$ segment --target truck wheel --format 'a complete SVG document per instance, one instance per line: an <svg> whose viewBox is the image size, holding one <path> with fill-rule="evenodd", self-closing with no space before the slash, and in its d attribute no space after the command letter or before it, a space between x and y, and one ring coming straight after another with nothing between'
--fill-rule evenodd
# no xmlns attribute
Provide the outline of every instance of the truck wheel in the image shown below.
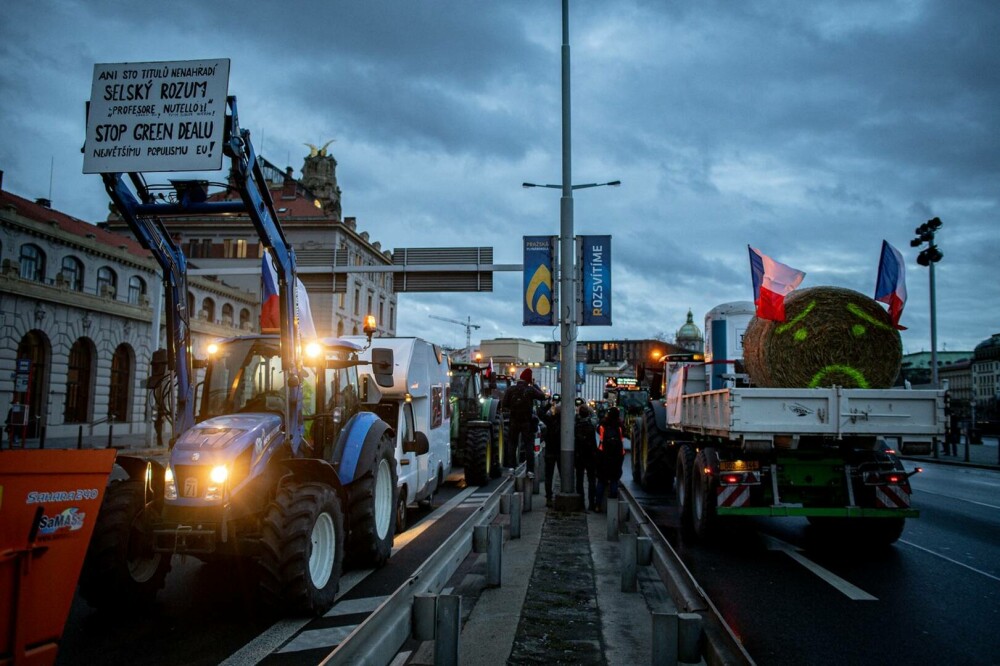
<svg viewBox="0 0 1000 666"><path fill-rule="evenodd" d="M679 515L679 520L682 532L689 534L693 533L693 526L692 519L693 513L691 504L692 496L692 471L694 467L695 453L692 447L688 444L682 444L679 449L675 471L675 490Z"/></svg>
<svg viewBox="0 0 1000 666"><path fill-rule="evenodd" d="M692 473L692 522L695 534L701 539L707 540L711 536L717 521L717 501L715 476L710 473L706 473L705 469L716 469L717 465L713 464L715 456L713 448L704 448L695 458Z"/></svg>
<svg viewBox="0 0 1000 666"><path fill-rule="evenodd" d="M407 526L407 505L405 488L399 488L397 504L396 503L395 526L395 533L399 534L405 531Z"/></svg>
<svg viewBox="0 0 1000 666"><path fill-rule="evenodd" d="M145 506L145 491L143 482L127 480L112 483L106 490L80 577L80 594L92 607L102 609L152 603L159 589L164 586L165 578L171 567L171 554L155 552L153 528L159 519L158 510Z"/></svg>
<svg viewBox="0 0 1000 666"><path fill-rule="evenodd" d="M260 589L268 603L283 612L322 615L333 605L338 590L343 560L343 517L336 491L328 485L320 483L290 483L281 488L267 510L263 521L260 554L261 576Z"/></svg>
<svg viewBox="0 0 1000 666"><path fill-rule="evenodd" d="M644 439L641 482L642 487L647 491L664 490L668 489L672 472L669 459L670 450L669 445L663 433L657 428L653 411L649 409L644 412L644 427L645 435Z"/></svg>
<svg viewBox="0 0 1000 666"><path fill-rule="evenodd" d="M474 485L482 486L489 482L492 456L490 434L489 430L485 428L472 428L468 432L465 460L465 475L467 483Z"/></svg>
<svg viewBox="0 0 1000 666"><path fill-rule="evenodd" d="M391 553L396 515L397 477L393 442L388 432L382 436L374 450L374 459L368 471L349 485L347 489L350 534L347 545L347 560L350 565L379 568L386 563Z"/></svg>

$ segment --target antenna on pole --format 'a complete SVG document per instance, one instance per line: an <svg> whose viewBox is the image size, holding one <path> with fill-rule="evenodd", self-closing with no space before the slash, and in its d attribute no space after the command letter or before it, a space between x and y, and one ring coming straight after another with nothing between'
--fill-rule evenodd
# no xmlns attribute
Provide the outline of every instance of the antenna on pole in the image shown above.
<svg viewBox="0 0 1000 666"><path fill-rule="evenodd" d="M471 317L468 317L468 321L464 322L434 315L429 315L430 318L457 324L466 327L466 337L467 339L466 348L471 348L471 333L472 329L478 329L482 326L471 323Z"/></svg>

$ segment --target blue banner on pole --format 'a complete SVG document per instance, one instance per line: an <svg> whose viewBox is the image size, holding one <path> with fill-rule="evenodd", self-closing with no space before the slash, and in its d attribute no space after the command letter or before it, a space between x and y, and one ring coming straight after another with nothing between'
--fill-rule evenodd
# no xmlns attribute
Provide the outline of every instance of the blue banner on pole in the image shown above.
<svg viewBox="0 0 1000 666"><path fill-rule="evenodd" d="M596 236L581 236L578 249L582 295L578 324L584 326L612 326L611 267L611 235L598 235Z"/></svg>
<svg viewBox="0 0 1000 666"><path fill-rule="evenodd" d="M554 263L554 236L524 236L523 282L523 326L556 326L556 315L553 285Z"/></svg>

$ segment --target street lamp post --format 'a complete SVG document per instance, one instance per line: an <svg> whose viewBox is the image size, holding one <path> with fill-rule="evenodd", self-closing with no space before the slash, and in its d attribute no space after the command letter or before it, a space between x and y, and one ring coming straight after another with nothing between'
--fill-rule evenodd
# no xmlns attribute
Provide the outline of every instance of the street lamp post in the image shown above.
<svg viewBox="0 0 1000 666"><path fill-rule="evenodd" d="M561 363L560 376L564 405L573 405L576 400L568 400L567 395L576 395L576 343L575 246L572 190L608 185L613 186L620 185L620 181L572 185L571 148L570 48L569 41L569 0L562 0L562 74L562 186L524 183L524 188L539 187L558 188L562 190L560 205L560 270L559 290L560 354ZM575 410L564 407L561 411L560 428L560 470L562 495L575 495L574 443L575 423Z"/></svg>

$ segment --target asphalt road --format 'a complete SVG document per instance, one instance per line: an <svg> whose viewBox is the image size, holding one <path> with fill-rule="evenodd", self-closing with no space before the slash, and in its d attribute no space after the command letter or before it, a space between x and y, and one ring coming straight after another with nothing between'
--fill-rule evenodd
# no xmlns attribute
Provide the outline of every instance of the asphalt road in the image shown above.
<svg viewBox="0 0 1000 666"><path fill-rule="evenodd" d="M888 549L872 550L821 539L802 518L752 519L732 523L722 541L709 545L687 541L678 533L676 512L671 498L647 498L657 521L703 588L758 664L1000 664L1000 494L1000 472L925 463L925 472L912 478L915 491L912 505L921 511L921 518L909 520L901 539Z"/></svg>
<svg viewBox="0 0 1000 666"><path fill-rule="evenodd" d="M57 665L127 664L138 666L171 666L175 665L319 663L349 630L406 579L475 506L476 491L448 482L435 497L434 509L411 507L408 512L409 530L397 536L389 563L379 570L346 571L341 580L341 592L333 609L324 618L275 618L260 610L255 601L256 580L252 566L236 567L232 561L226 564L205 564L194 558L174 556L172 569L154 605L147 609L117 613L97 612L76 596L61 641ZM454 508L444 510L450 502Z"/></svg>

